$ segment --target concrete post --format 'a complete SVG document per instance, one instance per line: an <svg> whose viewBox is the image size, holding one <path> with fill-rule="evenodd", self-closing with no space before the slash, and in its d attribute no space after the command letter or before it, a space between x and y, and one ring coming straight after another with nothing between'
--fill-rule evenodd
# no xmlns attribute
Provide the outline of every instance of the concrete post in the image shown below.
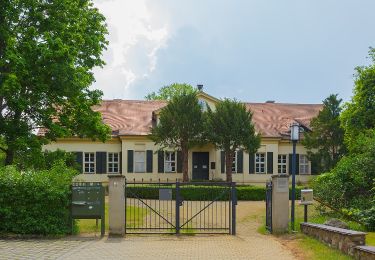
<svg viewBox="0 0 375 260"><path fill-rule="evenodd" d="M124 192L125 184L125 176L121 175L108 175L109 181L109 205L108 209L109 219L109 235L121 236L125 236L125 196Z"/></svg>
<svg viewBox="0 0 375 260"><path fill-rule="evenodd" d="M273 187L272 192L272 231L275 233L279 233L288 232L289 218L289 175L273 175L272 178Z"/></svg>

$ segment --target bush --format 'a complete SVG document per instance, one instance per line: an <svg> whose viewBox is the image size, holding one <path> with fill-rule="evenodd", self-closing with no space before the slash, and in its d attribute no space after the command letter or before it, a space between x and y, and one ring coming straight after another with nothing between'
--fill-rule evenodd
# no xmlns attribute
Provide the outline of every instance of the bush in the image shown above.
<svg viewBox="0 0 375 260"><path fill-rule="evenodd" d="M225 200L229 198L229 194L230 190L226 187L218 185L218 186L213 185L211 186L202 186L198 185L194 186L190 185L188 186L181 186L180 193L184 200L211 200L215 199L220 200ZM159 186L158 184L145 184L143 185L128 185L126 189L127 197L131 198L135 195L141 198L146 199L159 199L159 188L172 188L172 198L175 199L175 192L174 185L163 185ZM236 187L237 195L237 200L254 201L261 201L265 200L266 194L266 190L264 186L256 186L245 185ZM300 191L302 187L296 185L296 199L300 199ZM291 197L291 187L290 189L290 199Z"/></svg>
<svg viewBox="0 0 375 260"><path fill-rule="evenodd" d="M0 168L0 224L0 233L53 235L71 233L71 226L72 222L70 216L71 192L71 183L76 171L66 167L63 161L58 161L52 166L51 170L37 171L30 170L26 171L19 171L13 166L9 166Z"/></svg>

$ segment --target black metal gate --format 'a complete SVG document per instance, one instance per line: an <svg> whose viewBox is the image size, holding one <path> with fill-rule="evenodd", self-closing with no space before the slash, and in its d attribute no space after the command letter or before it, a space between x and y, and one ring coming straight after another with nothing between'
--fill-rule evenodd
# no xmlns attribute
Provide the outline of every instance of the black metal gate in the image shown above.
<svg viewBox="0 0 375 260"><path fill-rule="evenodd" d="M266 183L266 228L271 234L272 232L272 181L270 181Z"/></svg>
<svg viewBox="0 0 375 260"><path fill-rule="evenodd" d="M200 182L178 183L180 182L166 182L148 183L132 181L125 184L126 217L125 230L127 234L157 233L182 234L209 234L218 233L235 235L236 231L236 194L235 183L220 182L216 183Z"/></svg>

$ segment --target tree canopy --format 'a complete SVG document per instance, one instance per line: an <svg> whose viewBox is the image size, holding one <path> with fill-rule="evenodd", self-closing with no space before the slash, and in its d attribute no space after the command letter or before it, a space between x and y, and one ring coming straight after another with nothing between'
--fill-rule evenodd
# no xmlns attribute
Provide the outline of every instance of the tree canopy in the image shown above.
<svg viewBox="0 0 375 260"><path fill-rule="evenodd" d="M160 145L165 148L167 147L181 150L183 162L182 160L183 181L188 181L188 149L202 141L203 125L203 115L195 92L191 93L187 92L182 92L181 94L174 96L168 104L160 111L158 124L151 129L151 138L155 143Z"/></svg>
<svg viewBox="0 0 375 260"><path fill-rule="evenodd" d="M207 139L214 144L217 148L222 150L225 152L226 168L226 173L227 181L232 181L232 163L235 152L239 149L243 149L249 153L255 153L260 145L260 136L255 133L255 128L252 122L252 113L246 109L245 105L235 100L226 99L216 104L216 110L212 111L208 106L206 127Z"/></svg>
<svg viewBox="0 0 375 260"><path fill-rule="evenodd" d="M191 85L183 83L174 83L172 84L161 88L156 92L152 92L145 96L146 101L147 100L171 100L174 96L179 96L185 93L192 93L196 91L196 89L191 86Z"/></svg>
<svg viewBox="0 0 375 260"><path fill-rule="evenodd" d="M366 66L361 66L356 68L355 80L355 84L353 92L353 96L350 102L346 103L341 119L343 128L345 129L345 141L350 150L354 149L357 137L361 134L366 134L367 131L371 131L371 129L375 128L375 49L370 47L369 55L373 64Z"/></svg>
<svg viewBox="0 0 375 260"><path fill-rule="evenodd" d="M301 143L307 148L309 157L311 161L316 161L315 165L317 165L319 169L315 169L319 172L325 172L331 170L345 153L346 149L344 143L344 131L340 123L340 114L342 109L341 106L342 99L338 99L337 95L332 94L323 101L323 108L316 117L311 120L311 124L312 132L304 132L304 138Z"/></svg>
<svg viewBox="0 0 375 260"><path fill-rule="evenodd" d="M109 128L102 123L100 114L92 110L92 106L99 104L102 95L101 91L88 89L95 80L91 68L104 65L101 55L107 44L105 37L107 33L105 19L93 5L92 0L73 0L69 1L61 0L48 1L38 0L11 0L3 2L0 6L0 136L2 140L0 148L6 155L6 164L12 163L15 153L34 147L38 148L47 141L62 137L75 135L104 140L108 137ZM45 129L45 135L42 139L36 136L37 129Z"/></svg>

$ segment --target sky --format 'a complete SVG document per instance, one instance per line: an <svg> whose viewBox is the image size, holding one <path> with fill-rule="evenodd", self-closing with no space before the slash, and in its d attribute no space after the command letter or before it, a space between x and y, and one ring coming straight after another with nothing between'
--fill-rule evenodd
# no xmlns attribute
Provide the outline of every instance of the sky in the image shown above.
<svg viewBox="0 0 375 260"><path fill-rule="evenodd" d="M95 68L94 73L96 80L92 87L103 91L105 99L144 99L145 95L162 87L174 83L203 84L205 92L218 98L232 98L247 102L263 102L270 100L282 103L320 103L331 94L337 94L345 101L349 101L352 95L355 67L369 64L368 51L370 46L375 47L375 20L373 14L375 7L375 0L197 0L94 0L95 5L106 18L109 32L107 38L109 42L108 49L102 54L106 65L102 68Z"/></svg>

